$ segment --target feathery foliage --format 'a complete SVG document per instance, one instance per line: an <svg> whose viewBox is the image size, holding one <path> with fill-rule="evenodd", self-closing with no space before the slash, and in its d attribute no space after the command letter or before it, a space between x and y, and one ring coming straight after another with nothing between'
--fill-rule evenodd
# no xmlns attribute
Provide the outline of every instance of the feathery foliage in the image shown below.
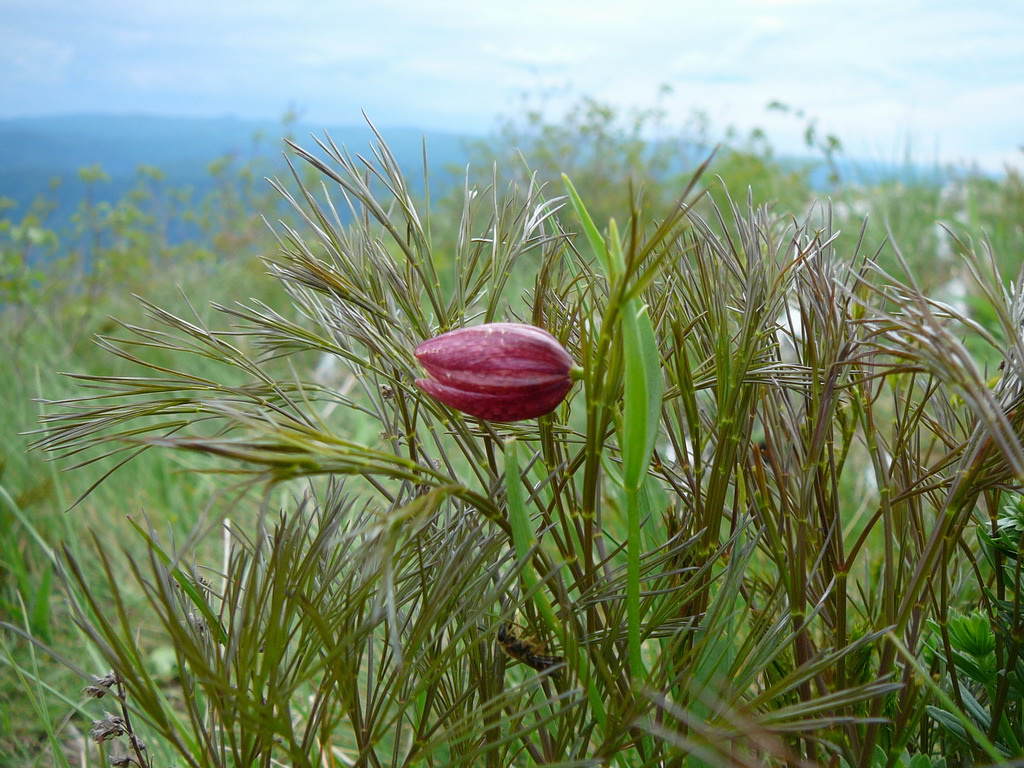
<svg viewBox="0 0 1024 768"><path fill-rule="evenodd" d="M1021 440L1024 298L1002 284L994 263L964 246L964 262L992 304L993 329L924 294L910 273L892 275L860 235L837 232L829 208L816 207L800 222L719 193L702 196L699 170L674 203L649 218L640 192L629 195L624 225L594 221L570 183L567 198L536 183L466 188L452 254L435 252L430 210L417 203L382 139L364 159L325 140L313 151L294 147L323 183L277 182L298 223L276 225L279 249L265 264L290 298L291 313L257 302L217 306L223 325L147 303L152 328L128 324L100 344L138 369L136 375L75 374L92 393L48 403L37 447L81 465L124 461L150 447L218 459L234 493L263 490L258 518L241 519L229 496L183 545L166 544L150 524L134 525L146 556L122 553L103 540L55 554L82 633L113 672L109 691L122 708L99 734L126 749L115 756L143 765L463 765L881 765L944 754L966 761L1019 752L1019 741L952 726L974 711L962 686L940 714L914 653L927 645L941 667L953 590L980 595L990 584L976 562L975 519L989 520L1024 468ZM495 320L527 321L550 330L585 369L583 382L552 415L513 426L467 418L420 393L412 350L420 340L456 327ZM176 686L161 684L138 653L118 560L144 593L150 621L175 649ZM539 671L502 652L499 629L509 624L557 662ZM1006 361L992 383L966 348L967 335ZM343 385L316 382L302 373L322 355L344 367ZM217 523L225 526L219 558L196 546ZM568 201L585 231L576 238L559 221ZM1019 717L1003 682L994 707ZM84 573L96 563L107 579L101 595Z"/></svg>

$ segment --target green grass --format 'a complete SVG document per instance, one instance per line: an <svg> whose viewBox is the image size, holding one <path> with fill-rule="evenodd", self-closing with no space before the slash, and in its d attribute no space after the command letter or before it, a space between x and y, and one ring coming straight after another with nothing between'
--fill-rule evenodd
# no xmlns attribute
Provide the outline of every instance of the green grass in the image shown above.
<svg viewBox="0 0 1024 768"><path fill-rule="evenodd" d="M247 765L273 758L290 764L529 765L933 764L970 764L1024 744L1024 683L1018 673L1020 535L1001 525L1022 476L1020 297L1003 293L1021 266L1020 179L964 177L946 190L933 183L835 187L835 210L814 204L806 169L785 168L756 136L718 153L709 172L692 181L664 155L646 155L591 103L572 168L555 167L556 147L525 155L549 187L481 183L429 208L410 194L384 143L368 168L327 144L297 156L311 169L280 185L295 205L275 240L253 218L266 198L206 206L214 260L166 250L145 215L111 218L87 209L82 231L58 248L90 248L99 270L79 288L58 271L38 277L11 255L54 242L7 227L6 408L0 521L10 534L0 546L0 701L0 751L15 765L104 762L84 734L103 711L129 716L132 731L101 746L152 764ZM584 380L553 415L511 426L477 422L432 401L414 387L416 342L456 326L516 318L549 328L585 368ZM566 661L544 674L504 659L494 640L503 621L525 624ZM993 634L991 655L974 662L958 615L978 612ZM89 676L117 672L116 692L96 702L80 693ZM544 142L572 141L579 124L555 129L533 121ZM600 173L586 165L596 130L607 161ZM70 511L64 511L108 470L142 448ZM64 458L24 450L42 416L41 446ZM960 303L931 303L955 279ZM559 171L567 169L578 191L564 201Z"/></svg>

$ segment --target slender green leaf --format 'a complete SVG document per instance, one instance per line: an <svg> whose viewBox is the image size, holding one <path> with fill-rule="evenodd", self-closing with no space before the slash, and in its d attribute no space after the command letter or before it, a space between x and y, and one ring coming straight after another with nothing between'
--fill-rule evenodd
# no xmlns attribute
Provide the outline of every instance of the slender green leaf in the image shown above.
<svg viewBox="0 0 1024 768"><path fill-rule="evenodd" d="M621 274L621 270L616 270L607 246L604 239L601 235L569 177L563 174L562 178L567 190L571 204L583 226L584 233L592 249L601 262L606 278L610 281Z"/></svg>
<svg viewBox="0 0 1024 768"><path fill-rule="evenodd" d="M166 553L150 532L133 519L129 518L129 522L144 539L148 545L151 552L157 556L164 565L171 568L171 574L177 584L188 597L190 601L200 612L208 624L216 633L217 641L223 643L227 641L227 632L219 618L190 577L183 573L170 555Z"/></svg>
<svg viewBox="0 0 1024 768"><path fill-rule="evenodd" d="M622 316L622 322L625 363L624 415L622 452L623 458L623 479L627 488L635 491L641 487L649 466L658 432L663 392L661 369L661 358L647 308L635 300L630 302Z"/></svg>

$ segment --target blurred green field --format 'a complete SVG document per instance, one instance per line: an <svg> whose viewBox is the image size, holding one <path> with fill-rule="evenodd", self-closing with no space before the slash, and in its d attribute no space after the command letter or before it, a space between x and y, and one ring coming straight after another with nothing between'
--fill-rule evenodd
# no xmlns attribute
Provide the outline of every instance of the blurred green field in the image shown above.
<svg viewBox="0 0 1024 768"><path fill-rule="evenodd" d="M54 553L64 545L97 576L95 590L103 601L102 564L91 554L94 542L113 556L124 546L141 552L141 542L127 518L146 519L169 541L187 537L225 488L223 476L202 472L218 465L212 460L150 450L124 465L70 509L113 464L107 461L71 472L76 456L53 458L27 450L41 415L53 410L48 401L82 396L83 387L64 372L133 376L139 369L97 346L97 336L122 337L119 323L146 326L146 310L134 296L197 322L224 325L211 305L254 299L287 316L292 304L260 260L279 248L262 216L300 223L280 206L276 191L245 168L219 169L215 190L202 200L187 200L163 181L160 169L141 168L137 187L115 204L82 201L67 229L55 232L47 223L53 212L45 198L26 211L0 202L0 389L4 394L0 428L0 620L23 630L0 635L0 766L58 765L46 733L52 733L72 764L99 764L84 734L89 725L74 709L84 702L82 673L103 674L101 658L74 625L59 581ZM836 176L842 138L809 135L806 160L779 157L765 136L727 136L705 177L712 198L770 205L775 216L802 218L816 206L846 234L864 229L865 251L880 249L879 263L899 274L899 253L925 294L958 306L982 327L999 333L989 305L972 283L958 256L959 241L992 251L1003 277L1016 279L1024 260L1024 178L1014 169L994 178L965 168L918 168L909 163L888 179L861 180L852 161ZM657 112L623 116L598 103L584 102L558 125L531 114L503 123L493 137L472 145L469 185L497 184L528 183L531 172L557 196L562 172L571 176L597 221L628 218L631 196L643 191L643 210L664 210L715 142L709 135L649 143L650 128L660 125ZM461 188L429 202L435 251L456 240ZM137 639L141 657L173 689L173 651L144 624ZM299 364L331 386L347 386L328 360L306 356L281 365L282 376ZM197 237L178 243L166 239L174 216L196 227ZM871 490L859 484L846 488L850 509L862 509ZM1000 360L981 346L971 350L992 376ZM88 168L81 175L93 185L103 185L102 168ZM221 364L210 359L208 371L188 369L193 375L217 378ZM257 513L258 498L238 505L240 519ZM369 424L353 420L351 431L372 441ZM148 358L174 368L175 357L157 350ZM216 537L200 545L217 552ZM512 293L528 287L513 281ZM25 639L30 635L54 653Z"/></svg>

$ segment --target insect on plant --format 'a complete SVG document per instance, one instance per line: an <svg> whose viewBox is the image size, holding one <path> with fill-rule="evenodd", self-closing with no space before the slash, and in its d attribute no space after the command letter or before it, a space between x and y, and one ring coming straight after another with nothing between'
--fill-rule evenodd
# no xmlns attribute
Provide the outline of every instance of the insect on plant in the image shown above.
<svg viewBox="0 0 1024 768"><path fill-rule="evenodd" d="M497 630L497 640L499 645L508 656L525 664L538 671L544 672L563 663L564 657L544 654L545 645L531 635L524 634L522 628L510 622L503 622Z"/></svg>

